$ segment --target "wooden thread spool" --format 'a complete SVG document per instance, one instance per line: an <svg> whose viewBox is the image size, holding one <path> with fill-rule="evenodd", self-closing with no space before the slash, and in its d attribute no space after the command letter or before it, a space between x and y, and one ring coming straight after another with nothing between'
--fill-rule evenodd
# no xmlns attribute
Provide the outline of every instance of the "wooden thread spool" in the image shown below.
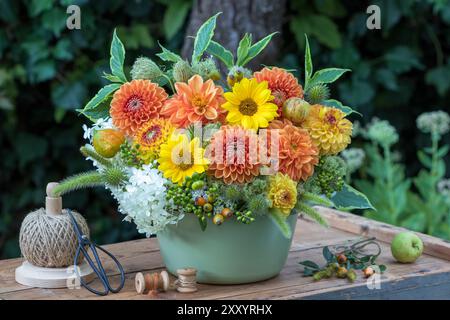
<svg viewBox="0 0 450 320"><path fill-rule="evenodd" d="M182 269L177 269L178 280L176 280L175 284L177 288L177 291L181 293L192 293L197 291L198 290L196 286L196 276L197 270L193 268L186 268Z"/></svg>
<svg viewBox="0 0 450 320"><path fill-rule="evenodd" d="M147 293L151 296L155 296L159 291L164 292L168 290L169 286L169 276L166 271L162 271L159 273L144 274L140 272L136 274L135 279L135 287L138 294L143 294Z"/></svg>

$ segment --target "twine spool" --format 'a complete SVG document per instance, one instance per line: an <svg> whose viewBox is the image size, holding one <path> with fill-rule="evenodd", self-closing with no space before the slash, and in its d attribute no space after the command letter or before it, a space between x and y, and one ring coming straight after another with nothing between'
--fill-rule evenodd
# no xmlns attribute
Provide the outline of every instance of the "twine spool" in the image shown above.
<svg viewBox="0 0 450 320"><path fill-rule="evenodd" d="M169 275L165 270L159 273L144 274L140 272L136 274L135 279L135 287L138 294L143 294L147 293L152 296L156 295L158 291L164 292L168 290L169 286Z"/></svg>
<svg viewBox="0 0 450 320"><path fill-rule="evenodd" d="M25 218L21 226L19 240L21 252L27 261L37 267L58 268L67 267L74 264L74 259L78 244L78 240L71 221L70 217L67 213L67 209L61 210L62 204L61 197L52 196L52 189L58 184L54 183L50 183L47 187L46 209L42 208L28 214ZM86 221L79 213L72 211L75 219L79 225L83 234L89 236L89 230ZM83 259L82 254L76 264L81 264Z"/></svg>
<svg viewBox="0 0 450 320"><path fill-rule="evenodd" d="M195 292L197 291L197 287L196 276L197 270L193 268L186 268L182 269L178 269L177 272L178 278L175 282L176 288L177 286L177 291L181 293L190 293Z"/></svg>

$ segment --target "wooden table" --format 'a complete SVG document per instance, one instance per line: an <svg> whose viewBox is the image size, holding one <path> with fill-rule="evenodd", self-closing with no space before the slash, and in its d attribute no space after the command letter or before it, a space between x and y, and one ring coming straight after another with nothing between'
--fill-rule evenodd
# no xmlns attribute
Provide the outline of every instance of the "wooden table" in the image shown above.
<svg viewBox="0 0 450 320"><path fill-rule="evenodd" d="M173 290L158 295L158 299L450 299L450 242L419 234L425 245L425 254L414 264L400 264L395 262L390 254L389 242L395 234L402 229L338 211L319 208L330 223L330 228L325 228L303 218L299 219L288 260L280 275L267 281L245 285L219 286L198 284L198 292L191 294L182 294ZM160 270L164 267L156 239L144 239L116 244L106 246L121 262L126 272L126 283L120 294L111 294L106 297L98 297L83 289L40 289L30 288L17 284L14 280L14 269L21 264L22 259L0 260L0 299L153 299L146 295L137 295L134 286L134 277L137 272L152 272ZM382 252L378 262L387 265L387 271L381 276L380 289L369 290L365 279L358 272L358 278L353 284L344 279L330 279L314 282L311 277L302 277L301 268L297 263L301 260L312 260L322 264L322 246L335 244L360 237L360 235L377 237L382 243ZM119 280L116 274L113 282ZM111 265L107 265L107 269L112 270Z"/></svg>

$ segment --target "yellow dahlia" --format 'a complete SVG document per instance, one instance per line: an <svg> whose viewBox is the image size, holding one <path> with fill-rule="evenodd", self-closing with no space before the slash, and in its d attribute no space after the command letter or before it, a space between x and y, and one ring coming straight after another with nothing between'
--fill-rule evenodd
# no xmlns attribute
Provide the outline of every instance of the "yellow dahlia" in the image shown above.
<svg viewBox="0 0 450 320"><path fill-rule="evenodd" d="M223 114L226 112L220 106L224 101L223 94L223 90L220 86L216 86L212 80L204 81L199 75L195 75L188 80L188 83L178 82L175 84L176 94L168 100L162 109L161 115L168 117L172 123L179 127L184 128L195 122L200 122L204 124L210 122L219 122L223 120Z"/></svg>
<svg viewBox="0 0 450 320"><path fill-rule="evenodd" d="M295 206L297 201L297 183L292 180L288 176L278 172L275 176L270 176L269 181L268 198L271 203L271 207L279 209L287 218L290 213Z"/></svg>
<svg viewBox="0 0 450 320"><path fill-rule="evenodd" d="M240 125L246 129L251 129L266 128L269 124L277 115L277 105L271 102L273 97L266 81L258 82L255 78L251 79L243 78L240 82L235 84L232 89L232 92L226 92L224 95L227 102L222 105L222 108L228 111L226 119L228 123Z"/></svg>
<svg viewBox="0 0 450 320"><path fill-rule="evenodd" d="M137 130L145 123L154 118L159 118L160 111L167 97L167 93L162 88L148 80L133 80L122 85L114 94L111 103L110 114L114 125L126 134L131 136Z"/></svg>
<svg viewBox="0 0 450 320"><path fill-rule="evenodd" d="M290 98L295 97L303 98L304 94L302 86L298 82L296 78L290 73L284 69L274 67L270 69L266 67L260 71L254 73L254 76L259 82L264 81L268 81L268 87L274 97L274 102L278 107L278 116L281 116L283 104L286 100Z"/></svg>
<svg viewBox="0 0 450 320"><path fill-rule="evenodd" d="M319 149L321 155L329 155L336 154L346 148L351 141L352 128L352 124L349 120L345 118L345 114L340 110L335 108L318 105L313 105L309 114L303 127L307 129L314 143Z"/></svg>
<svg viewBox="0 0 450 320"><path fill-rule="evenodd" d="M182 134L177 134L174 132L170 137L167 142L161 145L160 150L160 155L158 160L159 164L158 169L162 171L165 178L170 179L171 181L180 185L185 182L186 177L190 177L195 173L203 173L208 165L208 160L204 156L204 150L201 146L199 138L195 138L190 141L186 135Z"/></svg>
<svg viewBox="0 0 450 320"><path fill-rule="evenodd" d="M135 133L134 140L134 144L139 146L139 157L147 164L159 157L160 148L162 144L166 142L172 133L174 129L172 125L169 120L161 118L151 120L145 124Z"/></svg>
<svg viewBox="0 0 450 320"><path fill-rule="evenodd" d="M255 131L242 128L238 126L224 126L214 134L208 147L208 158L210 162L208 169L208 174L218 179L222 179L226 184L239 183L247 183L251 181L259 175L260 163L258 157L258 137Z"/></svg>

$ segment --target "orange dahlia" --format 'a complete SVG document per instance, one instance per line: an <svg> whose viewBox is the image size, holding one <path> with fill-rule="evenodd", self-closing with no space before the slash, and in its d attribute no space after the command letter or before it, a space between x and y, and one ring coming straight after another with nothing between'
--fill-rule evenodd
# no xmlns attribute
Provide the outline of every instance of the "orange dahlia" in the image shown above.
<svg viewBox="0 0 450 320"><path fill-rule="evenodd" d="M110 114L114 125L129 136L133 135L141 126L143 124L154 118L159 118L159 114L164 102L167 98L167 94L162 88L148 80L133 80L122 85L114 94L111 103Z"/></svg>
<svg viewBox="0 0 450 320"><path fill-rule="evenodd" d="M246 129L239 126L224 126L214 134L208 147L208 156L210 163L207 173L218 179L222 179L226 184L239 183L247 183L251 181L259 174L260 164L258 158L258 137L255 131Z"/></svg>
<svg viewBox="0 0 450 320"><path fill-rule="evenodd" d="M136 131L134 138L134 144L139 146L139 157L147 164L159 157L160 149L161 145L166 142L174 130L175 129L171 123L166 119L160 118L158 119L153 119L146 123L142 125L140 129Z"/></svg>
<svg viewBox="0 0 450 320"><path fill-rule="evenodd" d="M286 124L283 129L279 131L279 172L286 174L295 181L305 181L314 173L314 166L318 164L319 158L319 151L313 142L307 131L294 126Z"/></svg>
<svg viewBox="0 0 450 320"><path fill-rule="evenodd" d="M260 71L254 73L254 77L258 80L258 82L264 81L268 81L268 86L274 98L273 102L278 106L278 116L281 116L282 112L283 103L288 99L292 97L298 97L303 98L304 94L302 86L300 85L295 77L284 69L274 67L270 69L266 67Z"/></svg>
<svg viewBox="0 0 450 320"><path fill-rule="evenodd" d="M166 103L161 111L161 115L168 117L172 123L179 127L184 128L195 122L200 122L205 123L223 120L225 111L220 106L224 101L223 94L223 90L220 86L216 86L211 79L204 82L200 75L195 75L189 79L187 84L182 82L175 83L176 94L170 99Z"/></svg>

